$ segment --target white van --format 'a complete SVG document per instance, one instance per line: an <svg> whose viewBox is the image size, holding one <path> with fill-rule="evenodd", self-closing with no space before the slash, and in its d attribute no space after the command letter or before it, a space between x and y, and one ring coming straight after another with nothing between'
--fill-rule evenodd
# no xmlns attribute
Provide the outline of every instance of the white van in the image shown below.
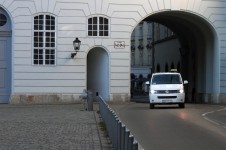
<svg viewBox="0 0 226 150"><path fill-rule="evenodd" d="M180 108L184 108L185 106L185 97L184 86L183 84L187 84L188 82L189 81L184 81L184 83L183 82L180 73L174 73L176 72L170 73L172 72L169 72L165 73L154 73L152 76L150 84L149 98L150 102L150 109L154 108L155 105L160 104L178 104Z"/></svg>

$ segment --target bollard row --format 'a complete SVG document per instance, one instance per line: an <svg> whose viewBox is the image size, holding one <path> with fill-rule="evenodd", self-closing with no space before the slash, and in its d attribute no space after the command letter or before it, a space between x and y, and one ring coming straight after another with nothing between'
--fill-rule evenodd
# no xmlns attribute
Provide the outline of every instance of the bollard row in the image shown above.
<svg viewBox="0 0 226 150"><path fill-rule="evenodd" d="M99 106L100 114L106 126L109 137L112 143L113 149L118 150L138 150L138 143L135 139L133 135L131 133L126 127L120 120L116 114L109 106L100 96L99 98Z"/></svg>

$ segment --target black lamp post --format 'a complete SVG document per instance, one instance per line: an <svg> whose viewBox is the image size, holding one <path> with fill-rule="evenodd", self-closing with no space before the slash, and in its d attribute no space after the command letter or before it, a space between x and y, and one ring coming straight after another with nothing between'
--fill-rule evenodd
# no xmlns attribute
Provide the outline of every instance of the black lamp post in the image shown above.
<svg viewBox="0 0 226 150"><path fill-rule="evenodd" d="M71 57L73 60L74 57L74 55L75 57L80 48L81 42L77 37L76 38L73 42L73 44L75 52L71 53Z"/></svg>

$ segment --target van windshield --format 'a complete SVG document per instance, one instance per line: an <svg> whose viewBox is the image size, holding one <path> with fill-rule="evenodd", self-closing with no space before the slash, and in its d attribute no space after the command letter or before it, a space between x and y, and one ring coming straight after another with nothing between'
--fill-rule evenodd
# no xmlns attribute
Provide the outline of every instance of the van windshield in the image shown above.
<svg viewBox="0 0 226 150"><path fill-rule="evenodd" d="M155 84L153 85L158 84L182 84L182 79L181 81L180 75L176 74L163 74L159 75L154 75L152 79L152 84Z"/></svg>

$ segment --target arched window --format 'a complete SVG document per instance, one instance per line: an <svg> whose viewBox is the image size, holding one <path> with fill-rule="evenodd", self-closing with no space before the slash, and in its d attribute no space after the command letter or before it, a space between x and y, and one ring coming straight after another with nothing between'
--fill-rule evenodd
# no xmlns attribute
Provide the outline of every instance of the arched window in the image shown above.
<svg viewBox="0 0 226 150"><path fill-rule="evenodd" d="M55 65L56 44L56 28L55 17L51 15L47 14L42 14L34 17L34 26L33 45L33 64L38 65Z"/></svg>
<svg viewBox="0 0 226 150"><path fill-rule="evenodd" d="M96 17L92 17L88 19L88 36L109 36L109 22L108 18L107 18L100 16L94 16Z"/></svg>
<svg viewBox="0 0 226 150"><path fill-rule="evenodd" d="M4 14L0 13L0 27L5 25L7 22L7 18Z"/></svg>

